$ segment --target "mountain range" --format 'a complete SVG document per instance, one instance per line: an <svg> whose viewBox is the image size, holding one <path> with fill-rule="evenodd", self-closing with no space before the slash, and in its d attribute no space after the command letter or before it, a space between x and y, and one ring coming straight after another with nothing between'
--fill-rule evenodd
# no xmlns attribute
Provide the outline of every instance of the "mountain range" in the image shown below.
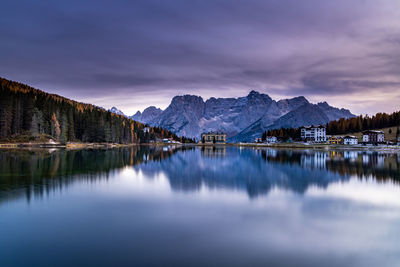
<svg viewBox="0 0 400 267"><path fill-rule="evenodd" d="M199 96L189 95L175 96L168 107L164 110L151 106L147 108L142 112L139 111L128 118L153 126L159 126L167 129L180 136L184 136L199 139L202 132L217 131L221 131L227 134L228 141L233 142L238 142L253 141L255 137L260 137L264 130L294 127L316 124L325 124L330 121L345 118L356 117L349 110L341 108L332 107L328 103L324 102L316 104L311 103L303 96L276 101L266 94L260 93L256 91L251 91L247 96L236 98L211 98L205 101ZM114 107L110 111L122 115L121 111Z"/></svg>

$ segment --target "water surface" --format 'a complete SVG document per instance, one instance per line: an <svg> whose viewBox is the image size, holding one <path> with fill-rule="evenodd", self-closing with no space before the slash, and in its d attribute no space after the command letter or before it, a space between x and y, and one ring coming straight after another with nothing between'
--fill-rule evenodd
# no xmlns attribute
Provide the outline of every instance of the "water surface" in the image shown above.
<svg viewBox="0 0 400 267"><path fill-rule="evenodd" d="M0 266L250 266L400 266L400 155L380 152L348 151L280 150L224 147L211 148L135 147L126 149L69 151L63 150L0 150Z"/></svg>

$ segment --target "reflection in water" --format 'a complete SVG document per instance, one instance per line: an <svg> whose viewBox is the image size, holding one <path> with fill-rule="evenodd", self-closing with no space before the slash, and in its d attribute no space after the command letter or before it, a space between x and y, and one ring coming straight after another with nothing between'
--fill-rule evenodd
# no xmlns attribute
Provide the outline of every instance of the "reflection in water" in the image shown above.
<svg viewBox="0 0 400 267"><path fill-rule="evenodd" d="M215 148L209 147L154 147L145 146L106 150L46 151L0 150L0 266L278 266L283 267L336 266L353 267L400 266L399 232L400 214L399 185L399 155L364 151L329 151L261 149L226 147Z"/></svg>
<svg viewBox="0 0 400 267"><path fill-rule="evenodd" d="M225 157L226 155L226 147L224 146L202 146L201 149L202 155L206 157Z"/></svg>
<svg viewBox="0 0 400 267"><path fill-rule="evenodd" d="M144 147L133 147L128 148L101 150L103 149L88 150L0 150L0 200L16 198L25 195L28 201L31 199L32 195L41 196L50 192L58 190L62 191L64 187L75 181L85 181L89 182L108 179L111 174L127 166L131 166L148 161L159 161L174 153L170 150L164 150L160 148Z"/></svg>
<svg viewBox="0 0 400 267"><path fill-rule="evenodd" d="M395 154L387 154L374 152L350 151L314 151L292 150L260 149L243 149L239 151L233 147L222 151L202 147L201 154L195 150L179 153L163 161L151 163L134 167L152 177L157 173L162 172L166 174L173 189L178 190L199 190L203 185L212 188L222 188L246 190L249 196L253 197L263 194L267 194L272 188L277 187L299 193L303 193L311 186L325 188L331 183L348 180L354 175L362 179L369 178L374 178L379 181L391 180L397 183L400 178L399 156Z"/></svg>
<svg viewBox="0 0 400 267"><path fill-rule="evenodd" d="M57 190L61 190L74 181L93 181L107 179L111 173L117 172L126 166L133 166L136 171L140 170L150 179L160 173L166 174L172 189L182 191L193 191L200 190L203 185L209 188L222 188L246 191L251 198L268 193L272 188L276 187L303 194L311 186L325 188L331 183L349 180L352 175L362 179L372 178L380 182L389 181L396 183L400 182L400 165L399 154L395 154L366 151L324 151L302 150L252 149L240 149L229 147L202 147L198 149L191 147L154 147L144 146L104 150L57 150L53 151L43 150L0 150L0 200L9 199L24 196L29 200L33 195L38 196Z"/></svg>

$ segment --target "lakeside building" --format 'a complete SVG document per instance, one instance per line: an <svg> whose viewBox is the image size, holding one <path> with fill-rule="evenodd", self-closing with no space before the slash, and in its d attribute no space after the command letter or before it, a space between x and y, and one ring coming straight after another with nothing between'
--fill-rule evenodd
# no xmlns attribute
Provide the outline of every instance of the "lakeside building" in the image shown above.
<svg viewBox="0 0 400 267"><path fill-rule="evenodd" d="M316 126L304 126L300 128L301 130L301 139L308 142L315 142L317 143L326 142L326 127L322 125L318 125Z"/></svg>
<svg viewBox="0 0 400 267"><path fill-rule="evenodd" d="M383 131L375 130L368 130L362 132L363 136L362 142L365 144L376 144L383 143L384 141L384 133Z"/></svg>
<svg viewBox="0 0 400 267"><path fill-rule="evenodd" d="M226 142L226 135L225 133L217 132L210 132L206 133L202 133L201 136L201 142L205 144L225 144Z"/></svg>
<svg viewBox="0 0 400 267"><path fill-rule="evenodd" d="M329 136L328 141L331 144L342 144L343 142L343 138L340 136Z"/></svg>
<svg viewBox="0 0 400 267"><path fill-rule="evenodd" d="M277 141L278 141L276 136L266 136L265 144L266 143L277 143Z"/></svg>
<svg viewBox="0 0 400 267"><path fill-rule="evenodd" d="M357 145L358 143L358 138L356 136L352 136L348 135L349 136L345 136L343 139L343 144L346 145Z"/></svg>
<svg viewBox="0 0 400 267"><path fill-rule="evenodd" d="M255 138L255 143L262 143L262 138Z"/></svg>

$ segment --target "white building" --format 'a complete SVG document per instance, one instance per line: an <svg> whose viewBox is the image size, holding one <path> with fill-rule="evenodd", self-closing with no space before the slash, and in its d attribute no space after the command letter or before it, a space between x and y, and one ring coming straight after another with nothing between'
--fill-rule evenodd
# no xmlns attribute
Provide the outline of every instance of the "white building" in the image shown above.
<svg viewBox="0 0 400 267"><path fill-rule="evenodd" d="M305 141L317 142L318 143L322 142L326 142L326 130L325 126L319 125L317 126L309 126L301 127L301 138Z"/></svg>
<svg viewBox="0 0 400 267"><path fill-rule="evenodd" d="M262 138L255 138L255 143L261 143L262 142Z"/></svg>
<svg viewBox="0 0 400 267"><path fill-rule="evenodd" d="M265 142L268 143L277 143L277 137L275 136L267 136Z"/></svg>
<svg viewBox="0 0 400 267"><path fill-rule="evenodd" d="M372 144L383 143L384 141L384 131L374 130L363 131L363 143L368 143Z"/></svg>
<svg viewBox="0 0 400 267"><path fill-rule="evenodd" d="M352 136L348 135L348 136L343 137L343 144L346 145L357 145L358 143L358 138L356 136Z"/></svg>

